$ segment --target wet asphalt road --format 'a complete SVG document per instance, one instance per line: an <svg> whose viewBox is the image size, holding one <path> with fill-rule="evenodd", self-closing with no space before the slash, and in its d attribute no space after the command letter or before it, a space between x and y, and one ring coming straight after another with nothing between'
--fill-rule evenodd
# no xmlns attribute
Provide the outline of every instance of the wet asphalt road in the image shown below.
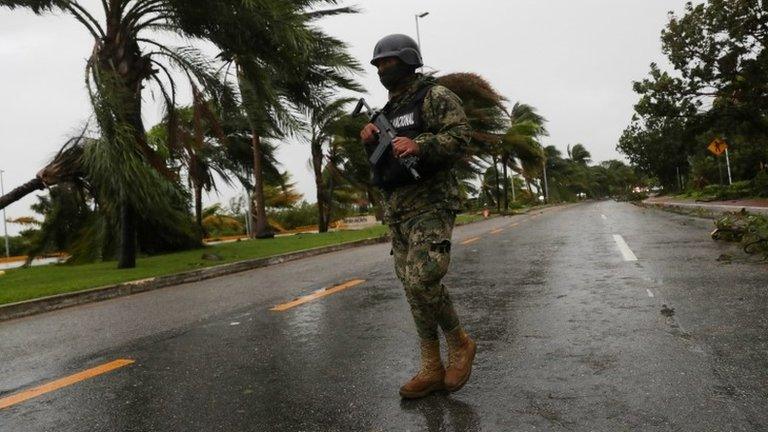
<svg viewBox="0 0 768 432"><path fill-rule="evenodd" d="M136 360L132 365L0 410L0 431L532 431L768 431L768 264L746 257L734 247L708 240L709 222L613 202L588 203L460 227L455 232L453 262L447 281L466 329L478 340L479 350L472 378L463 391L404 402L397 395L398 387L416 371L417 343L407 304L391 268L387 244L360 248L216 279L0 323L0 398L121 358ZM269 311L270 307L359 277L365 283L282 312ZM732 260L716 260L725 253Z"/></svg>

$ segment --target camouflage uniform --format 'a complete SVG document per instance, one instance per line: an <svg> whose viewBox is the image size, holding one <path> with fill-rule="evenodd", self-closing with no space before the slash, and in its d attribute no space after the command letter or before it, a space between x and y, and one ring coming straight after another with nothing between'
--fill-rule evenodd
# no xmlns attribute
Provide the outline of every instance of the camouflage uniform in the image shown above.
<svg viewBox="0 0 768 432"><path fill-rule="evenodd" d="M456 214L460 208L460 197L457 178L453 170L454 164L466 150L470 137L470 130L460 99L447 88L437 85L432 78L419 75L406 90L391 96L390 105L396 108L398 104L408 103L410 97L426 85L433 86L425 96L421 112L426 130L414 138L420 149L419 159L442 168L425 181L400 187L385 194L385 223L389 225L392 238L392 248L397 276L403 284L420 338L426 340L438 340L437 328L439 324L445 333L459 327L459 321L446 287L441 282L448 269L450 261L451 237Z"/></svg>

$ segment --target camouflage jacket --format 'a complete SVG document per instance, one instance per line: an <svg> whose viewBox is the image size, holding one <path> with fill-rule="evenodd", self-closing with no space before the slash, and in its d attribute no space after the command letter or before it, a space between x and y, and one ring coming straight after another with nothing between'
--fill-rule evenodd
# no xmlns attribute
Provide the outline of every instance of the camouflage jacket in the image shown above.
<svg viewBox="0 0 768 432"><path fill-rule="evenodd" d="M416 215L435 209L458 211L461 207L459 185L454 169L456 162L466 153L470 138L471 131L460 98L447 88L437 84L434 78L418 74L414 82L406 89L390 96L390 104L395 109L401 104L407 104L414 95L425 85L432 85L424 100L422 108L422 116L425 126L425 131L413 139L420 147L419 158L444 167L432 177L416 184L404 186L384 194L384 224L396 224Z"/></svg>

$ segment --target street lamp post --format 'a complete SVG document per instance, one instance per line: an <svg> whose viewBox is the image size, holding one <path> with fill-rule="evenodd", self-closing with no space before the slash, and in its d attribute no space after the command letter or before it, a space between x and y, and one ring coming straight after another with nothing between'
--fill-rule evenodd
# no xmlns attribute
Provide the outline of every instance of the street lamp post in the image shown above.
<svg viewBox="0 0 768 432"><path fill-rule="evenodd" d="M423 52L420 38L419 21L420 18L423 18L430 14L428 13L430 12L422 12L424 13L416 14L415 17L416 29L417 37L417 41L422 57L422 62L423 60ZM423 66L422 69L423 71Z"/></svg>
<svg viewBox="0 0 768 432"><path fill-rule="evenodd" d="M4 227L5 247L6 257L10 257L9 239L7 230L6 211L3 207L3 223ZM0 170L0 196L4 196L4 189L3 178L4 170Z"/></svg>

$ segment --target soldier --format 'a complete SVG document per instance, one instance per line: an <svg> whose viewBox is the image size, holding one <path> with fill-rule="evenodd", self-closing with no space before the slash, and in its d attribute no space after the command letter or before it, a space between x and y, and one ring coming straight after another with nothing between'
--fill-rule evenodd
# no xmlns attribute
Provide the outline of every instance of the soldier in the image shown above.
<svg viewBox="0 0 768 432"><path fill-rule="evenodd" d="M458 181L453 170L455 164L466 150L470 137L470 129L460 100L453 92L437 84L433 78L415 72L423 64L418 44L409 36L396 34L382 38L377 44L371 64L377 67L381 83L389 92L389 101L382 111L396 129L398 137L393 141L393 151L373 169L373 183L382 190L384 197L384 221L390 229L396 274L403 284L420 339L421 363L419 372L399 389L402 398L419 398L438 390L458 391L469 379L477 345L462 328L446 287L441 283L450 263L451 237L456 215L460 207ZM378 131L374 124L367 124L359 134L370 153L377 142L375 135ZM417 181L395 158L418 156L417 171L421 178ZM442 328L448 348L448 363L445 369L440 356L438 327Z"/></svg>

